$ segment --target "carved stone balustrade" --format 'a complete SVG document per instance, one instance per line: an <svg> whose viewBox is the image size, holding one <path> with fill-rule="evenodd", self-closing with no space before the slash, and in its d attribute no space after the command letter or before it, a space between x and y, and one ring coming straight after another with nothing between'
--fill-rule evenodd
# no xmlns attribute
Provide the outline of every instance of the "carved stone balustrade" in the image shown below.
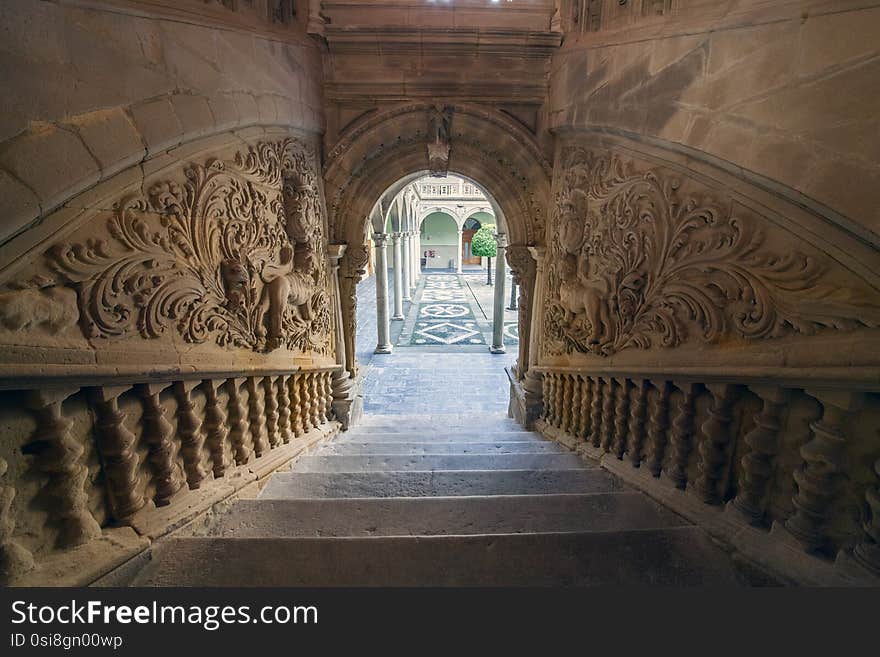
<svg viewBox="0 0 880 657"><path fill-rule="evenodd" d="M743 551L781 573L795 567L807 582L811 573L824 573L825 581L845 582L852 574L833 564L834 557L845 554L866 573L879 573L880 447L877 443L880 394L873 380L852 381L849 390L820 388L795 379L770 383L744 376L738 380L712 373L669 378L646 372L593 371L535 366L544 383L543 413L535 426L541 433L599 461L605 467L724 539L734 541ZM819 404L823 410L819 418L804 416L804 409ZM798 441L802 424L811 427L806 442ZM793 501L784 499L796 490ZM591 382L586 393L582 382Z"/></svg>
<svg viewBox="0 0 880 657"><path fill-rule="evenodd" d="M10 421L30 426L13 458L0 457L0 581L13 584L58 583L56 563L78 564L66 570L64 584L88 584L146 547L148 542L185 524L255 480L264 477L340 429L332 414L333 380L342 364L308 369L156 375L67 378L62 381L0 379L3 400L22 399ZM35 518L24 514L37 500L47 517L40 519L42 534L35 541ZM29 479L42 482L39 487L18 484Z"/></svg>

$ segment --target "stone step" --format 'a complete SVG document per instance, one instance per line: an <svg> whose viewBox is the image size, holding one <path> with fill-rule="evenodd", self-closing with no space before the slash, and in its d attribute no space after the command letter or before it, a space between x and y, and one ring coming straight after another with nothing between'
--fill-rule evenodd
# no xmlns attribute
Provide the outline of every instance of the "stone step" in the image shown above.
<svg viewBox="0 0 880 657"><path fill-rule="evenodd" d="M477 443L428 441L429 442L336 442L328 443L316 453L321 456L332 455L426 455L511 454L570 453L566 449L557 443L545 440L538 441L481 442Z"/></svg>
<svg viewBox="0 0 880 657"><path fill-rule="evenodd" d="M283 472L273 475L260 495L260 499L403 497L430 497L498 495L525 495L608 492L622 489L618 480L603 470L597 468L585 470L550 470L540 471L522 470L406 472L302 473Z"/></svg>
<svg viewBox="0 0 880 657"><path fill-rule="evenodd" d="M586 466L579 457L571 453L555 454L542 454L436 455L363 455L359 456L333 455L308 455L297 460L291 469L293 473L314 472L373 472L491 470L554 470L581 469Z"/></svg>
<svg viewBox="0 0 880 657"><path fill-rule="evenodd" d="M688 524L675 514L665 509L638 492L626 491L614 493L587 494L460 497L270 500L238 500L228 512L218 517L210 535L236 537L323 537L368 536L454 535L596 531L661 528Z"/></svg>
<svg viewBox="0 0 880 657"><path fill-rule="evenodd" d="M473 431L453 431L449 430L437 431L420 430L385 432L365 432L361 430L351 430L335 439L334 443L359 442L463 442L467 443L494 442L519 442L528 441L541 443L550 442L536 434L531 432L491 432L481 433Z"/></svg>
<svg viewBox="0 0 880 657"><path fill-rule="evenodd" d="M152 561L133 582L137 586L543 586L646 585L699 586L745 584L728 557L697 527L606 532L548 533L458 536L325 538L244 538L198 537L169 539L155 548Z"/></svg>

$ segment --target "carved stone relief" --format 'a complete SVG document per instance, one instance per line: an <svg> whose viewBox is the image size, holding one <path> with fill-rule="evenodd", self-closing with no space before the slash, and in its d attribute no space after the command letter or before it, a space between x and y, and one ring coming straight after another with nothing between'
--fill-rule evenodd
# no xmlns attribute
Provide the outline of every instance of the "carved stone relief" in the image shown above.
<svg viewBox="0 0 880 657"><path fill-rule="evenodd" d="M99 214L65 242L47 250L39 273L0 292L0 323L7 329L26 330L36 325L51 330L77 321L86 339L115 340L137 336L151 340L176 333L187 343L215 342L218 346L266 351L284 347L305 352L330 353L332 342L327 274L323 256L326 246L325 211L313 153L305 146L289 138L273 142L262 142L234 155L231 162L215 158L185 165L180 176L145 184L146 193L119 199L109 216ZM19 307L25 302L29 307L26 314Z"/></svg>
<svg viewBox="0 0 880 657"><path fill-rule="evenodd" d="M833 268L829 259L795 235L765 230L760 215L729 198L663 169L638 166L609 153L568 146L561 153L554 203L549 281L545 303L545 351L552 356L580 351L604 357L626 349L647 349L655 346L676 347L689 340L710 343L731 339L750 340L880 325L880 293L842 267Z"/></svg>

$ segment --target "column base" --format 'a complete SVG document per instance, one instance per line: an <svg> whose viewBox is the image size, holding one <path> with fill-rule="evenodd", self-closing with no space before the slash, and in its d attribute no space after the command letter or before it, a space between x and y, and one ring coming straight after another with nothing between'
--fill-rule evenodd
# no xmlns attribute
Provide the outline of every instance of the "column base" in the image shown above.
<svg viewBox="0 0 880 657"><path fill-rule="evenodd" d="M403 315L393 315L391 318L392 321L401 321L405 319L405 316Z"/></svg>
<svg viewBox="0 0 880 657"><path fill-rule="evenodd" d="M405 296L403 299L404 302L412 302L412 298L408 296Z"/></svg>
<svg viewBox="0 0 880 657"><path fill-rule="evenodd" d="M503 345L501 346L494 346L494 345L490 347L490 352L493 354L499 354L506 353L506 349Z"/></svg>
<svg viewBox="0 0 880 657"><path fill-rule="evenodd" d="M373 352L376 354L391 354L393 349L391 345L378 345Z"/></svg>

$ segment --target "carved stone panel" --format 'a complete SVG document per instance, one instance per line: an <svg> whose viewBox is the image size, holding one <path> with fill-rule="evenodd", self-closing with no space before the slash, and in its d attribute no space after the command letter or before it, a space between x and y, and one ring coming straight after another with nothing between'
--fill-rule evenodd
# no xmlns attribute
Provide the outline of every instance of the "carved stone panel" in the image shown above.
<svg viewBox="0 0 880 657"><path fill-rule="evenodd" d="M178 172L144 182L143 193L118 198L110 211L99 210L64 242L50 246L34 270L0 290L0 322L5 330L61 330L72 324L95 346L108 340L173 338L191 344L213 343L220 347L264 351L281 348L326 355L332 351L330 298L325 258L326 240L325 210L315 155L310 148L289 137L275 141L261 142L235 153L231 159L214 158L183 164Z"/></svg>
<svg viewBox="0 0 880 657"><path fill-rule="evenodd" d="M687 342L723 344L880 326L880 292L793 233L785 232L725 193L674 172L600 151L568 145L561 150L556 177L547 288L544 306L545 353L552 356L579 352L604 357L624 350L677 347Z"/></svg>

